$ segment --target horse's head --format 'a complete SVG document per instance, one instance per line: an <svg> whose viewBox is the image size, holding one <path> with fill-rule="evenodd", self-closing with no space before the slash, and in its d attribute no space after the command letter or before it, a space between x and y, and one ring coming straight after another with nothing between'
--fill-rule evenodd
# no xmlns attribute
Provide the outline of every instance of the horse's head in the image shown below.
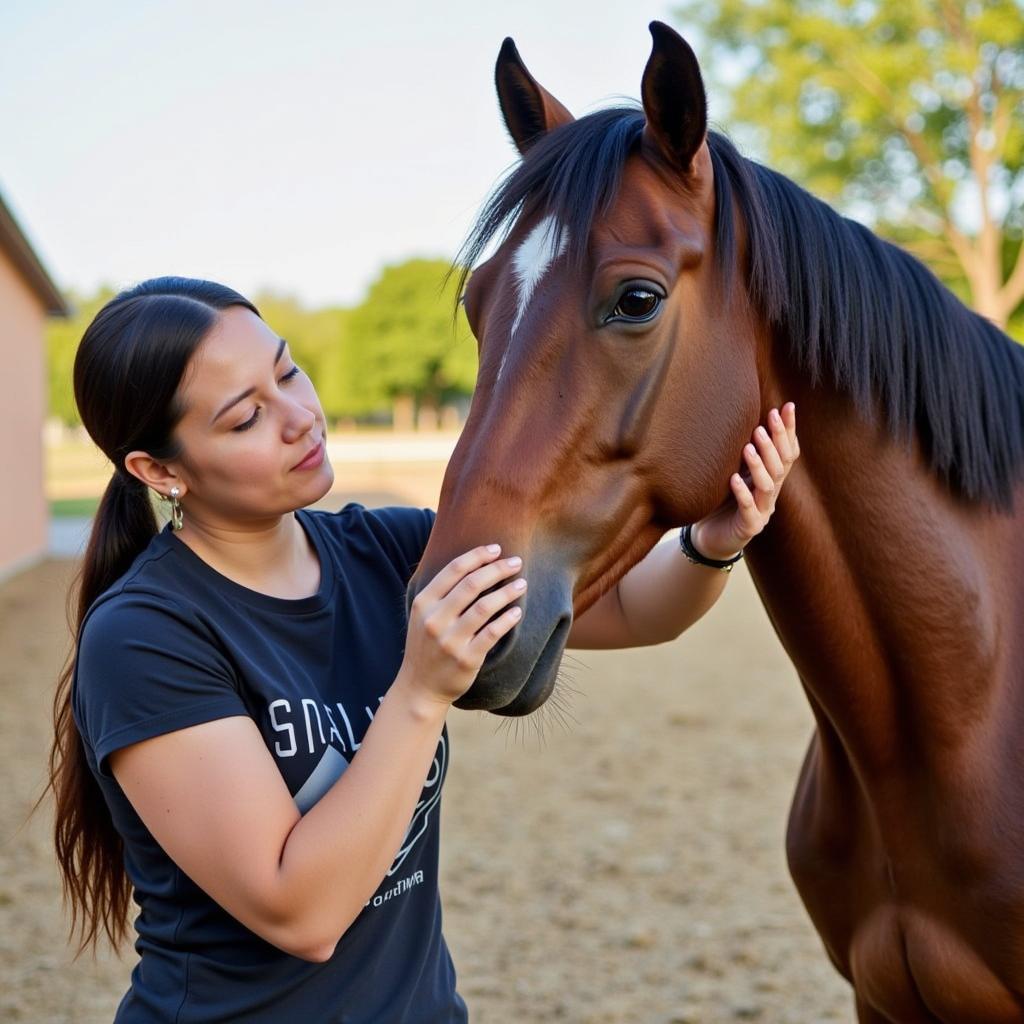
<svg viewBox="0 0 1024 1024"><path fill-rule="evenodd" d="M722 264L721 228L716 217L715 163L708 148L705 95L697 61L686 43L672 29L653 23L654 46L642 82L643 109L621 108L576 119L529 74L510 39L504 42L495 73L505 123L524 159L491 199L466 249L473 260L502 228L512 224L492 256L472 271L463 300L479 346L480 367L470 415L445 475L435 526L410 590L410 597L455 555L479 543L499 541L507 554L521 554L530 586L521 623L491 653L472 689L456 704L515 716L533 711L550 695L573 615L588 607L649 551L668 528L701 518L728 497L728 480L760 411L755 324L743 293ZM728 260L741 260L743 240L730 212Z"/></svg>

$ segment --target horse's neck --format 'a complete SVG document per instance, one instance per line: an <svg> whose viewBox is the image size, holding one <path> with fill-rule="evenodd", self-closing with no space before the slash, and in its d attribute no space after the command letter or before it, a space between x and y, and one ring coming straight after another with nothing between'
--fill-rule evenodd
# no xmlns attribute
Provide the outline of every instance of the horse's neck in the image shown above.
<svg viewBox="0 0 1024 1024"><path fill-rule="evenodd" d="M751 572L771 618L808 691L820 722L828 721L852 760L884 769L912 743L920 757L940 756L961 738L970 722L987 719L998 684L996 656L1019 609L1008 563L1017 556L1010 542L1018 522L966 505L954 498L929 470L916 443L909 449L891 441L883 423L865 424L846 399L827 389L810 389L788 381L785 394L771 395L769 404L795 399L802 454L785 486L772 522L747 551Z"/></svg>

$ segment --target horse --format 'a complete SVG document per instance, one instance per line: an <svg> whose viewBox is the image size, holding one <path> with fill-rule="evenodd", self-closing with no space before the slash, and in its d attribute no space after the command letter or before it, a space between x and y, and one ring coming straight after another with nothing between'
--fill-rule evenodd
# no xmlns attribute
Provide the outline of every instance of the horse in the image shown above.
<svg viewBox="0 0 1024 1024"><path fill-rule="evenodd" d="M462 299L479 348L479 374L467 421L444 477L434 529L409 588L409 598L466 545L495 541L522 557L530 585L521 622L493 651L459 706L515 716L530 713L552 695L569 625L643 557L668 529L699 520L726 500L737 454L770 409L794 400L803 448L769 525L747 548L746 561L764 606L805 690L816 725L796 787L785 839L790 873L832 963L852 985L859 1022L1024 1023L1024 653L1024 547L1018 541L1024 448L1024 349L964 305L913 257L839 214L778 173L741 156L725 136L710 129L699 61L671 28L654 22L640 105L603 109L577 119L530 74L510 38L502 45L495 72L500 109L521 159L486 203L460 257L469 273Z"/></svg>

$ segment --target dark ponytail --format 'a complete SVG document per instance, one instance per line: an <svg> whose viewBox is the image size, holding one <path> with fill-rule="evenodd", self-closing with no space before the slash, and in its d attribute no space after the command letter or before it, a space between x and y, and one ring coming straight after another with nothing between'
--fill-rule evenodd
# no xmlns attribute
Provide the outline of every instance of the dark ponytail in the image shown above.
<svg viewBox="0 0 1024 1024"><path fill-rule="evenodd" d="M116 949L127 939L131 885L124 868L122 839L115 829L101 791L89 769L71 709L71 692L79 630L92 602L123 575L159 529L147 487L124 468L124 456L139 449L159 460L173 460L182 454L173 432L183 413L177 393L189 360L216 323L218 311L236 305L259 311L239 293L213 282L175 277L149 279L117 295L101 309L85 331L74 364L75 400L83 423L93 440L114 464L114 473L99 504L81 568L69 598L73 648L58 683L53 706L54 738L50 754L48 786L35 807L51 789L55 799L54 838L65 903L71 906L70 936L81 935L77 955L97 943L101 928Z"/></svg>

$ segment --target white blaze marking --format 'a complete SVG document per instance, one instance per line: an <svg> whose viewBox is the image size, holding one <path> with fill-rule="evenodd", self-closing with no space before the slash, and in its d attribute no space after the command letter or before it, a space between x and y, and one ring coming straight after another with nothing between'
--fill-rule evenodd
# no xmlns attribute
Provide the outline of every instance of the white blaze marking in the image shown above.
<svg viewBox="0 0 1024 1024"><path fill-rule="evenodd" d="M567 232L553 215L548 215L537 224L519 246L513 258L513 271L518 287L518 308L510 332L509 342L500 365L496 381L500 379L514 337L537 286L552 263L565 252L568 242Z"/></svg>

